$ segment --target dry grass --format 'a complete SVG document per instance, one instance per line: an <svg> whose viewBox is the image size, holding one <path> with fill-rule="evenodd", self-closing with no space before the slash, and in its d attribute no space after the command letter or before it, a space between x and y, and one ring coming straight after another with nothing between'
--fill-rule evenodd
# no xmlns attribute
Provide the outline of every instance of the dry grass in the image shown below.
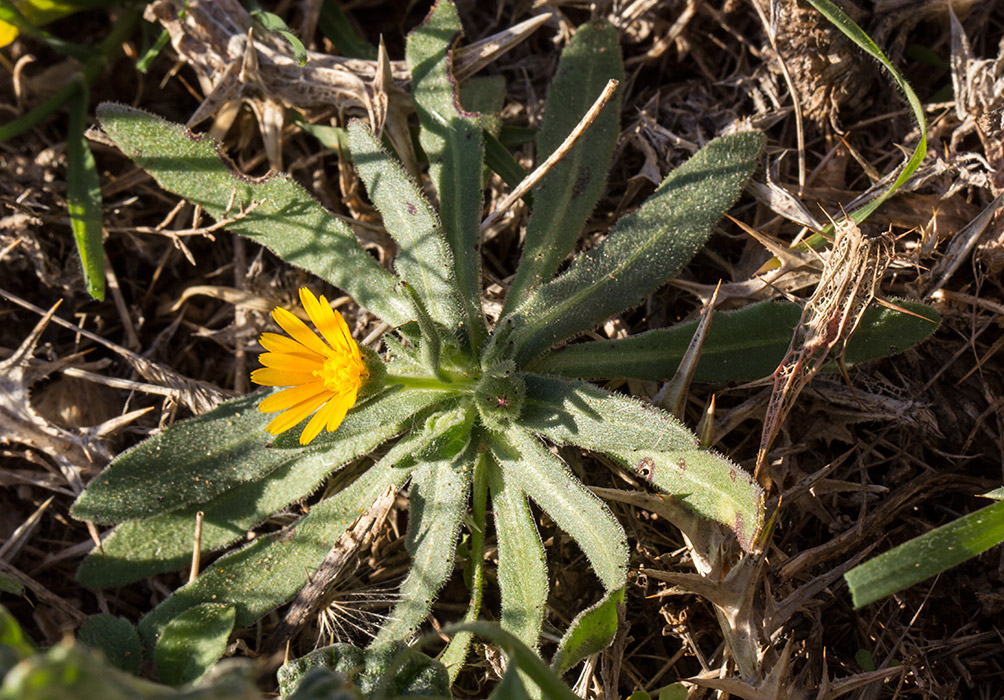
<svg viewBox="0 0 1004 700"><path fill-rule="evenodd" d="M945 318L934 339L907 353L851 370L854 393L836 377L821 375L802 393L767 458L776 499L782 495L774 536L752 582L764 648L762 697L951 697L1004 698L1004 562L1001 547L899 595L855 612L840 575L860 559L977 508L975 495L1001 485L1004 453L1004 288L1004 217L993 216L983 235L966 227L1004 188L1000 75L1004 12L995 3L955 3L969 46L955 45L957 103L929 101L952 84L952 71L914 59L920 46L948 62L953 51L943 3L919 1L858 9L855 19L888 49L928 107L930 151L910 187L879 210L863 228L865 234L895 233L897 259L880 280L881 295L931 299ZM313 280L202 219L110 147L94 143L103 186L110 294L102 304L86 297L65 211L64 116L0 145L0 382L1 570L23 576L29 593L3 600L36 639L50 645L92 613L105 611L135 620L182 581L179 573L104 592L76 587L72 573L92 544L87 528L66 515L74 496L115 454L152 432L248 387L257 340L274 304L292 306L296 288ZM616 215L639 204L661 176L735 119L748 119L767 132L770 180L798 199L813 217L832 214L903 160L900 144L913 143L915 126L897 93L869 61L804 6L783 0L774 26L768 1L597 2L596 6L619 27L628 72L621 135L608 190L583 238L588 242ZM633 545L627 623L611 649L585 670L576 687L589 697L618 697L685 678L735 678L713 610L704 600L644 572L693 570L680 533L641 506L615 503ZM724 224L680 280L599 332L612 336L659 326L693 315L720 278L726 307L787 292L806 297L819 279L818 266L796 270L767 286L749 284L769 254L735 225ZM469 43L496 33L547 7L555 17L485 71L507 78L506 124L536 126L559 48L577 24L591 17L588 3L460 3ZM281 129L283 166L334 212L359 218L358 234L382 261L394 254L350 172L332 151L270 115L264 131ZM185 123L204 98L195 69L168 49L144 77L121 55L94 87L94 98L134 104ZM713 394L717 400L716 446L752 470L768 396L766 388L697 385L691 389L687 423L695 426ZM5 121L51 94L75 69L59 56L28 39L0 50L0 113ZM596 586L575 547L549 523L542 524L553 581L551 621L563 627ZM375 609L406 563L398 535L407 518L401 501L362 559L339 603L352 607L351 587L376 589ZM359 1L350 10L370 41L384 36L391 59L403 56L403 34L422 19L426 3ZM253 111L277 96L259 92L225 123L214 124L242 171L261 174L270 161ZM302 105L313 119L379 111L384 100L390 121L407 119L407 103L393 87L376 85L373 72L352 97L330 109ZM504 286L518 258L521 203L486 233L487 282ZM735 215L773 238L789 243L802 231L797 224L748 196ZM108 14L94 10L52 25L57 37L101 36L109 26ZM484 696L496 660L488 649L458 684L459 695ZM630 477L575 454L565 455L593 484L620 489ZM342 309L358 337L378 344L377 321L344 298ZM457 578L443 594L436 616L451 621L466 592ZM14 298L49 311L90 335L42 319ZM236 653L254 656L262 635L251 630ZM493 178L486 212L508 191ZM302 654L318 637L309 628L293 644ZM863 675L863 649L885 674ZM660 387L630 384L630 391L651 397ZM695 688L690 697L714 697L714 691Z"/></svg>

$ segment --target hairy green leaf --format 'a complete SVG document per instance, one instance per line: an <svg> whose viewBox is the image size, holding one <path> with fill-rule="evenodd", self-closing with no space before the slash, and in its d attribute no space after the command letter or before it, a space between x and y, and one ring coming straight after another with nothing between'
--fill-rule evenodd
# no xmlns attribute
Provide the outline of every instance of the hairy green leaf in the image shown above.
<svg viewBox="0 0 1004 700"><path fill-rule="evenodd" d="M603 451L616 448L632 448L647 444L659 449L682 450L694 449L696 436L676 419L652 405L630 397L611 393L590 384L536 375L526 375L527 395L519 423L522 427L545 436L558 444L574 444L590 449Z"/></svg>
<svg viewBox="0 0 1004 700"><path fill-rule="evenodd" d="M572 249L587 219L606 186L609 167L618 135L622 91L620 87L586 133L544 177L535 189L533 210L527 226L524 249L505 303L505 313L522 303L531 289L549 280ZM617 30L602 19L580 26L562 54L557 73L548 92L544 119L537 137L537 161L542 162L554 152L596 100L610 79L624 83L624 72Z"/></svg>
<svg viewBox="0 0 1004 700"><path fill-rule="evenodd" d="M358 697L377 698L422 697L427 699L450 697L448 676L442 664L401 642L396 642L373 649L363 650L345 643L340 643L321 648L283 665L277 673L281 698L293 700L334 700Z"/></svg>
<svg viewBox="0 0 1004 700"><path fill-rule="evenodd" d="M134 626L127 619L107 614L99 614L88 619L78 630L77 637L80 642L103 652L108 661L114 666L135 675L139 675L143 658L142 645Z"/></svg>
<svg viewBox="0 0 1004 700"><path fill-rule="evenodd" d="M488 495L488 466L490 458L486 453L480 453L475 463L472 481L471 514L470 529L465 553L468 563L464 573L470 596L470 603L462 621L472 622L478 619L482 607L485 579L485 528L479 525L486 522ZM447 669L451 685L455 681L466 660L473 635L468 632L461 632L453 637L438 658Z"/></svg>
<svg viewBox="0 0 1004 700"><path fill-rule="evenodd" d="M552 668L561 674L586 657L601 651L609 645L615 636L620 623L619 607L624 605L625 591L623 587L613 591L608 591L598 603L580 613L573 621L561 641L552 661Z"/></svg>
<svg viewBox="0 0 1004 700"><path fill-rule="evenodd" d="M306 672L305 676L296 684L296 690L289 694L280 693L279 697L283 700L357 700L350 683L342 674L323 667L315 667Z"/></svg>
<svg viewBox="0 0 1004 700"><path fill-rule="evenodd" d="M406 290L412 299L415 316L415 322L419 331L419 337L414 341L418 346L421 370L421 375L432 375L442 379L442 370L440 363L442 348L442 332L429 315L414 288L409 285Z"/></svg>
<svg viewBox="0 0 1004 700"><path fill-rule="evenodd" d="M498 581L501 594L501 625L532 649L537 649L549 587L544 550L524 492L516 483L516 477L508 470L502 469L497 463L489 462L488 466L494 522L498 544Z"/></svg>
<svg viewBox="0 0 1004 700"><path fill-rule="evenodd" d="M493 456L515 485L537 503L551 519L579 545L606 590L614 590L624 587L628 554L624 531L604 503L575 478L566 465L545 449L540 441L521 427L512 426L502 434L491 434L488 440Z"/></svg>
<svg viewBox="0 0 1004 700"><path fill-rule="evenodd" d="M148 517L180 508L192 503L205 502L237 485L261 478L294 455L265 449L271 438L264 430L270 419L255 408L265 392L253 394L228 401L202 416L181 422L126 451L90 483L71 508L71 514L78 519L106 523Z"/></svg>
<svg viewBox="0 0 1004 700"><path fill-rule="evenodd" d="M271 417L256 410L264 391L226 402L207 414L179 423L125 452L88 485L70 511L78 519L105 523L146 518L208 501L237 487L256 482L280 467L303 458L327 461L330 471L351 459L367 452L395 433L403 420L438 397L433 392L394 396L392 389L353 408L336 432L322 434L308 446L300 446L295 437L296 429L274 439L264 430ZM287 493L293 501L307 492Z"/></svg>
<svg viewBox="0 0 1004 700"><path fill-rule="evenodd" d="M271 535L259 538L244 548L218 559L195 580L177 590L140 621L138 630L148 644L156 640L169 622L186 610L206 602L224 603L235 606L237 629L250 624L271 610L293 598L306 583L310 574L323 560L329 550L363 510L373 503L387 486L404 484L414 465L409 453L421 444L418 439L409 436L401 440L378 463L362 474L345 489L313 506L308 514L292 527Z"/></svg>
<svg viewBox="0 0 1004 700"><path fill-rule="evenodd" d="M452 50L462 30L454 3L443 0L435 4L423 23L409 34L406 46L406 58L412 73L412 90L421 126L420 143L429 160L429 174L437 189L443 230L453 254L454 274L462 305L466 334L473 348L480 348L486 332L481 303L479 232L482 203L481 173L484 155L481 127L475 120L477 115L463 110L458 99L456 81L452 74Z"/></svg>
<svg viewBox="0 0 1004 700"><path fill-rule="evenodd" d="M190 683L205 675L226 651L229 635L233 631L235 619L235 608L229 605L214 603L204 603L188 610L172 620L164 629L155 648L154 657L161 680L171 685L180 685Z"/></svg>
<svg viewBox="0 0 1004 700"><path fill-rule="evenodd" d="M359 303L395 327L411 319L410 305L397 287L398 279L378 264L362 247L348 226L328 213L305 190L285 174L273 174L257 179L241 174L212 140L148 113L118 104L105 103L98 107L98 117L103 127L123 152L151 174L163 188L199 205L217 220L228 219L227 229L264 245L285 261L309 271L344 290Z"/></svg>
<svg viewBox="0 0 1004 700"><path fill-rule="evenodd" d="M906 350L927 339L938 329L941 321L941 315L934 307L918 302L894 299L890 302L910 313L875 305L865 311L860 323L848 342L844 359L848 365L897 354Z"/></svg>
<svg viewBox="0 0 1004 700"><path fill-rule="evenodd" d="M763 491L746 472L721 455L700 448L697 438L673 417L659 409L625 397L619 397L587 384L531 375L527 377L527 400L520 423L560 444L570 444L604 453L633 469L656 487L679 498L697 513L730 527L743 547L748 550L756 540L762 526Z"/></svg>
<svg viewBox="0 0 1004 700"><path fill-rule="evenodd" d="M480 128L483 145L483 163L480 187L482 193L487 186L492 171L498 172L505 182L511 186L518 185L526 173L498 141L497 137L502 127L501 111L505 103L506 83L502 75L471 77L459 87L459 95L462 108L474 113L471 117ZM516 170L519 174L515 178L515 184L506 178L515 175ZM533 199L525 196L524 201L531 203ZM494 146L494 154L490 153Z"/></svg>
<svg viewBox="0 0 1004 700"><path fill-rule="evenodd" d="M784 357L802 312L801 305L789 302L763 302L735 311L715 311L694 379L707 382L752 380L771 375ZM655 330L622 339L581 343L560 348L536 360L530 367L539 373L586 379L594 379L618 377L657 380L672 377L685 353L699 321L695 320L668 328ZM937 329L940 316L934 308L917 302L893 300L895 304L923 318L874 305L865 312L857 329L847 345L845 360L848 365L894 354L910 348L928 337Z"/></svg>
<svg viewBox="0 0 1004 700"><path fill-rule="evenodd" d="M635 471L657 488L675 496L700 515L723 524L731 529L744 550L750 552L763 526L763 491L746 471L719 453L697 447L695 439L695 446L690 450L661 450L644 447L638 449L610 448L600 450Z"/></svg>
<svg viewBox="0 0 1004 700"><path fill-rule="evenodd" d="M454 279L452 258L436 214L414 181L395 158L385 151L366 125L358 120L349 124L348 137L353 163L365 185L370 198L381 212L384 226L399 246L394 265L399 276L413 288L431 317L444 328L456 332L461 324L457 287Z"/></svg>
<svg viewBox="0 0 1004 700"><path fill-rule="evenodd" d="M476 76L465 81L459 88L459 97L461 109L473 114L469 114L487 134L497 137L502 127L502 120L500 114L505 102L506 84L505 78L501 75L491 75L489 76Z"/></svg>
<svg viewBox="0 0 1004 700"><path fill-rule="evenodd" d="M528 300L504 321L514 329L504 337L509 346L494 350L501 356L515 354L519 364L524 364L558 342L588 330L611 316L636 304L676 274L702 247L718 219L735 203L763 150L764 136L757 132L741 132L713 140L685 163L671 173L639 210L620 219L605 240L596 247L577 256L568 271L533 291Z"/></svg>
<svg viewBox="0 0 1004 700"><path fill-rule="evenodd" d="M308 675L316 669L325 669L338 675L343 683L338 686L342 690L365 670L365 650L346 643L336 643L315 650L301 657L288 660L276 672L280 698L287 698L297 693L301 688Z"/></svg>
<svg viewBox="0 0 1004 700"><path fill-rule="evenodd" d="M238 540L273 513L314 491L330 473L352 459L371 450L385 440L409 427L415 415L444 397L440 392L408 390L387 392L354 409L335 433L326 437L326 449L295 450L261 449L261 456L275 458L277 466L266 478L238 485L212 500L142 520L131 520L120 525L104 541L101 550L93 550L78 570L78 579L83 585L100 588L124 585L144 577L181 568L190 560L196 511L204 512L201 546L203 552L213 551ZM177 428L184 431L184 423Z"/></svg>
<svg viewBox="0 0 1004 700"><path fill-rule="evenodd" d="M452 412L431 418L425 430L443 435L421 459L414 473L409 500L409 522L406 544L412 560L408 574L400 588L400 600L372 643L373 648L395 640L408 639L428 615L435 597L454 569L454 555L461 523L466 512L474 455L469 449L471 425L475 414L471 405L462 405Z"/></svg>

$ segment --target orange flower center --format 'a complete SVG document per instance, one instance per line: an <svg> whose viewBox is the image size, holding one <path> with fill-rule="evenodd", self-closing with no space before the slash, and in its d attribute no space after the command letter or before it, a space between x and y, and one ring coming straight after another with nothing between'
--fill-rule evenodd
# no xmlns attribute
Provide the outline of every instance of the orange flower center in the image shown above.
<svg viewBox="0 0 1004 700"><path fill-rule="evenodd" d="M354 353L338 353L326 357L321 368L313 371L312 374L323 381L326 390L339 394L345 394L357 391L365 379L369 378L369 373L359 356Z"/></svg>

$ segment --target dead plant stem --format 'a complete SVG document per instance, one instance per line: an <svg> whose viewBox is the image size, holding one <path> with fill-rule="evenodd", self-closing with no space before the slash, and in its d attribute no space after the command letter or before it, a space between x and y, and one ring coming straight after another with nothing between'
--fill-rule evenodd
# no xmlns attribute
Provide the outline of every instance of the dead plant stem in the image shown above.
<svg viewBox="0 0 1004 700"><path fill-rule="evenodd" d="M594 103L576 126L554 152L539 166L522 180L498 206L481 224L480 229L482 233L543 177L555 165L565 156L579 138L592 123L609 100L613 95L619 84L617 80L611 79Z"/></svg>

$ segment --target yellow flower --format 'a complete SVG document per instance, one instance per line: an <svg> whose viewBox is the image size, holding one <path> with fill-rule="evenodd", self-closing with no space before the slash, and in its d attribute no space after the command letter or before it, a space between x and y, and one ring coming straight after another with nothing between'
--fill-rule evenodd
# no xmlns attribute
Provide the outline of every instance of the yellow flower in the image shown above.
<svg viewBox="0 0 1004 700"><path fill-rule="evenodd" d="M369 375L358 347L341 315L333 309L323 295L318 300L307 288L301 288L298 293L308 316L320 333L320 337L295 315L283 308L274 308L273 318L292 338L265 331L259 341L267 351L258 357L264 367L251 372L251 381L261 385L291 387L265 398L258 406L263 413L282 412L269 423L266 430L275 436L293 427L314 412L300 436L299 443L305 445L315 438L325 426L329 432L337 428L356 401L359 390Z"/></svg>

